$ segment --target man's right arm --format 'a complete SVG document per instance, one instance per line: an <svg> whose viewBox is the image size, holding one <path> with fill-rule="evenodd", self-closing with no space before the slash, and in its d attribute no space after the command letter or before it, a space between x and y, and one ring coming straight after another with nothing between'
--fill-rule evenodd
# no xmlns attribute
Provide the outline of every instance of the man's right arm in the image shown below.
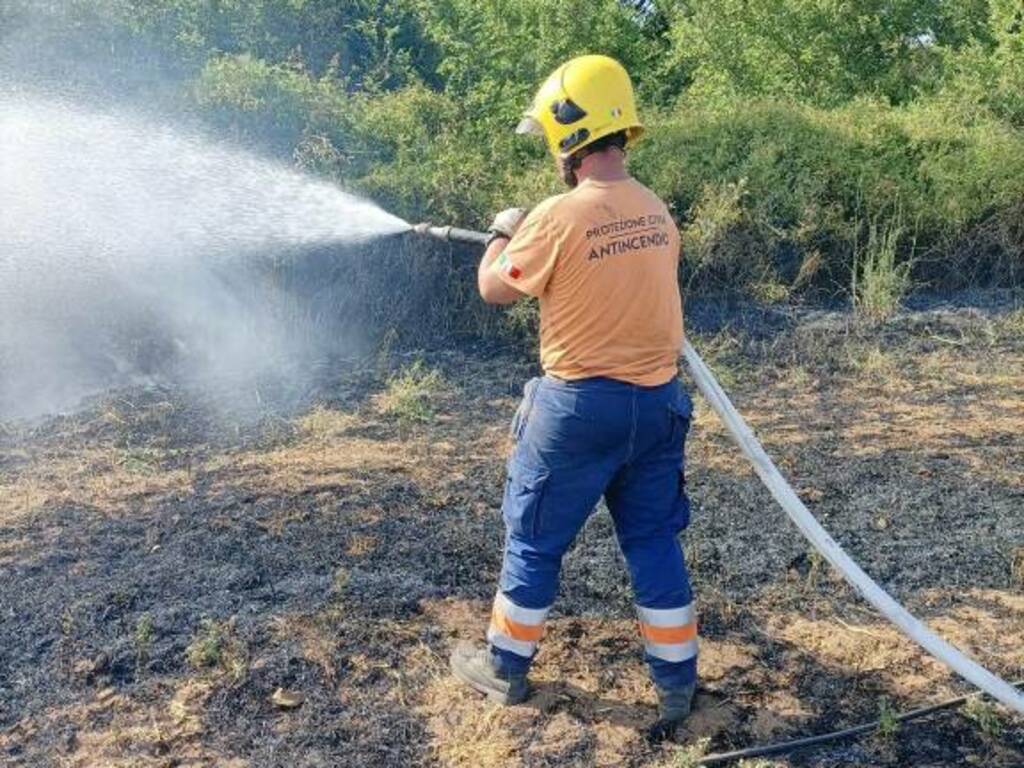
<svg viewBox="0 0 1024 768"><path fill-rule="evenodd" d="M508 237L500 235L493 239L487 248L478 268L478 286L481 297L487 304L508 305L527 295L516 289L503 280L495 266L495 262L501 257L510 241Z"/></svg>

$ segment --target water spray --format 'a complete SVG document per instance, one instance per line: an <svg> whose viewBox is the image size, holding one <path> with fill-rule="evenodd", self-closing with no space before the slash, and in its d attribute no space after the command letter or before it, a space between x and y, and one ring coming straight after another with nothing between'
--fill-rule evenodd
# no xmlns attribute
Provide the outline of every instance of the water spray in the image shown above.
<svg viewBox="0 0 1024 768"><path fill-rule="evenodd" d="M932 656L995 699L1024 715L1024 696L1012 685L989 671L934 633L883 589L852 559L820 524L803 503L766 453L750 428L739 414L711 371L687 339L680 350L689 367L695 384L720 419L763 483L811 545L875 608L909 638ZM415 233L444 240L484 245L489 240L489 234L450 227L438 227L427 224L421 224L412 228Z"/></svg>
<svg viewBox="0 0 1024 768"><path fill-rule="evenodd" d="M244 402L262 409L258 387L273 380L275 392L298 396L312 385L311 362L344 356L363 342L361 325L334 322L340 302L352 294L343 276L304 285L301 270L280 277L302 255L355 246L409 230L410 224L336 185L200 133L123 110L103 110L69 99L6 89L0 81L0 420L74 410L88 397L122 387L179 385L205 396L224 392L218 400L234 411Z"/></svg>

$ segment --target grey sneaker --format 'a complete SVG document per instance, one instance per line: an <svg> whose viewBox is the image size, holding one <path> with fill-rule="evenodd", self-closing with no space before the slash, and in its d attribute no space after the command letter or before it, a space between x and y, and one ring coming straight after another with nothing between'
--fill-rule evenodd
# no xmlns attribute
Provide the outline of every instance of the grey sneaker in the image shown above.
<svg viewBox="0 0 1024 768"><path fill-rule="evenodd" d="M485 695L491 700L504 705L514 705L522 702L528 697L528 683L525 675L517 676L504 675L498 672L487 648L479 648L467 642L460 642L450 654L450 666L455 677Z"/></svg>
<svg viewBox="0 0 1024 768"><path fill-rule="evenodd" d="M696 688L695 684L676 689L666 689L656 685L659 704L659 719L648 731L648 737L651 741L658 742L674 739L678 728L687 718L691 712Z"/></svg>

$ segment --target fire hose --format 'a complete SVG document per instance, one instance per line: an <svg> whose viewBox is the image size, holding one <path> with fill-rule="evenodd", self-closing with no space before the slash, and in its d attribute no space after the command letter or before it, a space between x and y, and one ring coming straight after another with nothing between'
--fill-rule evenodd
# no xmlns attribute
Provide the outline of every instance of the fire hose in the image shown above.
<svg viewBox="0 0 1024 768"><path fill-rule="evenodd" d="M774 464L695 349L687 339L683 344L682 351L696 385L753 467L762 482L808 541L859 592L861 596L907 636L936 659L995 699L1024 715L1024 696L1009 683L989 671L937 635L886 592L849 556L813 516ZM487 243L488 234L450 227L435 227L421 223L414 228L416 233L450 241L478 245Z"/></svg>

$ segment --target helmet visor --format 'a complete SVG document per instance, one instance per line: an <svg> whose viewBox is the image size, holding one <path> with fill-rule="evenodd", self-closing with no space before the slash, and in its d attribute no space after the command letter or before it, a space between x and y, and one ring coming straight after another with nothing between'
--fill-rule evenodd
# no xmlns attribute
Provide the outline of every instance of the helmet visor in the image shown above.
<svg viewBox="0 0 1024 768"><path fill-rule="evenodd" d="M528 134L537 135L543 137L545 133L540 122L531 116L525 116L516 127L516 134Z"/></svg>

